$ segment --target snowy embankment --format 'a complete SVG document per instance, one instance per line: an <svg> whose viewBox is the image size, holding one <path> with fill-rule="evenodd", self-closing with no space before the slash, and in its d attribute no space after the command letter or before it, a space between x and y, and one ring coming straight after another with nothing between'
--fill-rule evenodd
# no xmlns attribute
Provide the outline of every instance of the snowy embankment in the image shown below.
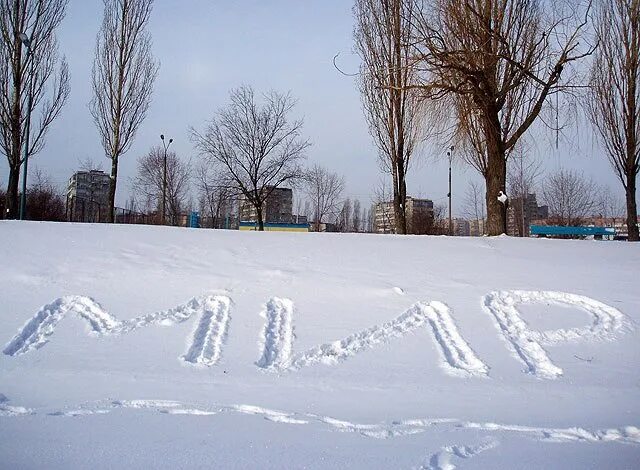
<svg viewBox="0 0 640 470"><path fill-rule="evenodd" d="M319 234L261 233L130 226L2 222L0 226L0 435L0 468L131 468L143 466L161 468L637 468L640 458L640 245L610 242Z"/></svg>

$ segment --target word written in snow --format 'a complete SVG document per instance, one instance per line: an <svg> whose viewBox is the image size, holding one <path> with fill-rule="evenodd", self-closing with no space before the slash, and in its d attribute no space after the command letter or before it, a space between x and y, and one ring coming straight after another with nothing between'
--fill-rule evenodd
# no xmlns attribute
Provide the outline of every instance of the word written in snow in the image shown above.
<svg viewBox="0 0 640 470"><path fill-rule="evenodd" d="M483 377L488 375L489 367L479 358L460 333L448 306L439 301L417 302L399 316L389 322L371 327L339 340L317 346L302 352L294 353L293 301L274 297L267 302L262 313L266 321L260 337L260 357L256 364L261 370L278 372L293 371L318 363L335 364L389 340L402 337L410 332L423 327L429 331L439 353L441 366L447 374L463 377ZM614 339L614 334L629 328L630 323L620 311L588 297L560 292L542 291L495 291L482 297L482 309L492 316L497 328L503 336L514 356L525 365L525 371L539 378L552 379L562 375L563 370L553 363L543 347L569 341ZM231 300L226 296L211 295L194 298L184 304L171 309L121 321L109 313L91 298L80 296L62 297L42 307L22 328L4 348L4 355L15 356L30 352L45 345L61 320L68 314L74 314L88 323L90 334L100 336L124 334L154 324L167 326L186 321L195 316L198 320L187 349L180 359L190 364L202 366L214 366L220 361L229 326ZM575 307L591 316L591 323L583 327L542 331L531 329L518 310L516 305L540 302Z"/></svg>

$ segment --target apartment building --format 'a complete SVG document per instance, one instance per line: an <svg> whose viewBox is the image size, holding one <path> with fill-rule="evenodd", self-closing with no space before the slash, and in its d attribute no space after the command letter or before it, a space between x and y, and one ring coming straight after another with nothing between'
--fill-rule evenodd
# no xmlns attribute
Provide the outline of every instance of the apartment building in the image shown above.
<svg viewBox="0 0 640 470"><path fill-rule="evenodd" d="M548 206L539 206L537 202L536 193L529 193L524 198L516 197L510 200L507 212L507 234L513 236L529 236L529 227L533 220L545 219L548 218Z"/></svg>
<svg viewBox="0 0 640 470"><path fill-rule="evenodd" d="M67 220L79 222L102 222L106 221L109 208L109 192L110 176L103 171L99 170L91 170L89 171L79 171L73 174L69 180L66 193L66 204Z"/></svg>
<svg viewBox="0 0 640 470"><path fill-rule="evenodd" d="M268 223L285 223L289 224L293 222L292 208L293 196L292 190L288 188L271 188L265 189L270 192L266 199L262 210L263 222ZM241 197L239 205L239 216L241 222L257 222L257 213L255 208L245 197Z"/></svg>
<svg viewBox="0 0 640 470"><path fill-rule="evenodd" d="M470 236L470 223L468 220L460 218L454 218L452 222L453 222L453 234L456 236Z"/></svg>
<svg viewBox="0 0 640 470"><path fill-rule="evenodd" d="M486 223L485 219L471 219L469 222L469 236L483 236L485 233L485 227Z"/></svg>
<svg viewBox="0 0 640 470"><path fill-rule="evenodd" d="M428 234L433 224L434 215L433 210L433 202L428 199L420 199L407 197L406 204L407 232L411 234ZM374 225L373 229L374 233L395 233L395 214L393 208L393 202L380 202L374 206Z"/></svg>

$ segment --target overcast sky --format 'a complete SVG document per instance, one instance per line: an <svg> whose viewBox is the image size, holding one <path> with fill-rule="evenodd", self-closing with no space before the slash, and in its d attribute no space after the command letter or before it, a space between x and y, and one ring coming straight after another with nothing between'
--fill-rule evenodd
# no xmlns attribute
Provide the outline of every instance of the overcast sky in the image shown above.
<svg viewBox="0 0 640 470"><path fill-rule="evenodd" d="M298 99L295 114L305 119L304 132L314 145L308 150L309 162L319 163L345 176L347 196L368 204L381 177L375 150L366 127L354 78L342 75L333 66L332 59L337 52L341 68L347 71L357 71L359 60L352 52L353 21L351 0L156 0L150 25L154 55L161 63L148 116L141 126L131 149L120 160L117 206L123 206L130 193L130 181L134 174L136 158L160 142L160 133L174 139L175 149L182 158L196 158L188 131L190 126L200 129L227 100L229 90L242 84L252 85L258 92L267 90L290 91ZM90 76L96 35L101 22L103 5L101 0L70 0L66 17L59 30L60 52L68 58L71 76L71 96L60 117L50 129L44 150L33 159L29 168L40 167L57 185L64 186L81 161L89 158L102 162L104 170L110 169L87 106L91 98ZM555 136L539 130L528 137L532 156L541 160L546 171L554 171L562 166L579 169L622 197L621 187L587 125L571 127L557 150L554 143ZM439 147L424 145L408 179L408 195L432 198L437 203L446 203L447 167ZM472 169L456 166L453 177L454 215L462 213L463 197L470 178L479 179ZM0 181L6 186L8 170L4 156L0 165Z"/></svg>

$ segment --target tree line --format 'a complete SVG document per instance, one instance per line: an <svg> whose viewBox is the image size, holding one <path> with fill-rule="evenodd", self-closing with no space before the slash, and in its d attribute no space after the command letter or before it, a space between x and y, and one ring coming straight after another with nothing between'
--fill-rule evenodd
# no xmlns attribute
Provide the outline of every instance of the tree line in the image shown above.
<svg viewBox="0 0 640 470"><path fill-rule="evenodd" d="M521 151L532 127L549 128L559 133L560 103L564 109L573 104L588 110L591 125L599 136L604 150L625 190L629 240L638 240L636 181L640 166L640 2L636 0L613 0L549 2L530 0L356 0L354 10L356 20L355 41L362 63L358 78L367 121L385 168L391 175L397 233L406 233L406 176L416 140L439 140L447 147L455 148L460 158L478 172L484 181L484 202L489 236L506 233L508 198L500 197L507 194L507 163L511 156Z"/></svg>
<svg viewBox="0 0 640 470"><path fill-rule="evenodd" d="M477 171L483 180L488 235L498 235L506 231L509 188L508 163L522 153L533 129L561 132L560 111L577 107L584 109L625 192L629 240L638 240L636 181L640 166L640 0L610 0L549 2L538 0L354 0L354 48L361 60L357 81L365 116L383 171L389 176L396 234L407 233L407 178L419 146L427 142L454 150L456 157ZM158 201L158 186L162 187L162 211L175 220L188 179L194 172L202 205L216 213L231 198L241 197L254 206L261 230L263 207L274 187L302 184L318 225L329 214L337 214L343 180L322 167L305 168L306 151L311 144L302 134L303 121L290 118L296 101L291 94L274 91L259 95L248 85L231 90L229 102L202 129L190 129L199 164L194 171L172 153L166 157L158 147L140 159L134 187L151 205ZM17 217L19 172L26 159L42 150L47 131L69 97L69 73L65 58L59 56L55 32L64 17L68 0L0 0L0 148L9 163L6 216ZM97 34L91 84L94 93L89 107L110 166L109 221L113 221L120 158L129 150L150 106L159 66L152 53L148 27L154 0L104 0L103 21ZM32 112L39 117L28 132Z"/></svg>

